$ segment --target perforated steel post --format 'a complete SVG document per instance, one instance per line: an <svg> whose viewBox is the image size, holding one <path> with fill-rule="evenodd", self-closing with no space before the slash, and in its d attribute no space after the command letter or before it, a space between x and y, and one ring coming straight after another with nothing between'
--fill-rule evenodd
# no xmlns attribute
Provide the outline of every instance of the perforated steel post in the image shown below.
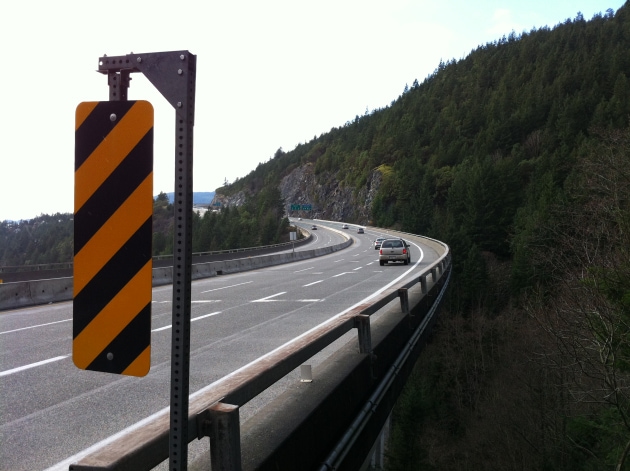
<svg viewBox="0 0 630 471"><path fill-rule="evenodd" d="M116 72L108 72L109 97L109 101L127 101L128 97L128 89L130 81L130 70L121 70Z"/></svg>
<svg viewBox="0 0 630 471"><path fill-rule="evenodd" d="M171 471L187 471L187 461L188 435L187 424L189 408L189 381L191 302L192 230L193 200L193 137L196 59L194 55L182 55L180 67L175 71L186 83L186 95L182 101L176 103L175 182L174 223L173 309L172 317L171 386L171 425L169 462Z"/></svg>

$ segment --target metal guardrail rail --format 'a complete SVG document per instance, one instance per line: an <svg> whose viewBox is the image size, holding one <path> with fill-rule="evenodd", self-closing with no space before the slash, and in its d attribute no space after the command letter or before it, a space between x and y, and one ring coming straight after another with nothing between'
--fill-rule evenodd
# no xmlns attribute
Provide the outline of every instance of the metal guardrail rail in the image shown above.
<svg viewBox="0 0 630 471"><path fill-rule="evenodd" d="M262 246L192 253L194 265L211 261L223 261L238 258L255 257L261 255L285 251L292 248L296 249L305 245L312 240L311 232L299 227L296 229L304 236L298 240ZM32 281L71 277L73 276L73 262L68 262L14 266L0 266L0 284L6 283ZM153 268L172 266L172 255L153 256Z"/></svg>
<svg viewBox="0 0 630 471"><path fill-rule="evenodd" d="M16 266L0 266L0 273L15 273L27 271L40 271L51 270L70 269L74 266L72 262L61 262L57 263L40 264ZM225 254L249 252L276 248L280 249L285 248L290 248L294 242L283 242L283 243L261 246L244 248L202 252L192 253L193 257L208 256ZM164 255L154 256L152 260L156 261L172 259L173 255Z"/></svg>
<svg viewBox="0 0 630 471"><path fill-rule="evenodd" d="M451 274L449 269L445 282L427 314L416 329L411 337L405 344L396 359L388 369L372 393L339 441L320 466L319 471L328 471L344 469L346 458L353 453L357 444L361 440L362 434L367 427L368 423L377 413L378 408L385 405L388 398L388 393L401 373L407 360L411 357L414 350L419 346L422 339L430 330L435 321L436 315L449 283ZM401 306L406 297L401 294ZM403 287L400 291L406 291ZM405 307L402 307L404 313Z"/></svg>
<svg viewBox="0 0 630 471"><path fill-rule="evenodd" d="M289 248L298 241L289 241L291 242L286 242L261 246L244 248L236 249L230 249L214 251L201 252L193 253L193 257L208 256L225 254L238 253L248 252L278 248L278 249ZM166 260L171 258L174 256L172 254L168 255L154 256L153 259L155 261L162 260Z"/></svg>
<svg viewBox="0 0 630 471"><path fill-rule="evenodd" d="M0 273L15 273L27 271L42 271L49 270L70 269L74 266L72 262L58 262L60 263L36 264L32 265L12 266L0 266Z"/></svg>
<svg viewBox="0 0 630 471"><path fill-rule="evenodd" d="M357 307L318 326L249 364L211 384L197 393L191 395L187 425L190 442L196 438L210 437L212 469L241 470L241 451L238 409L352 329L357 328L360 353L370 354L372 350L370 327L370 316L399 297L402 313L410 313L408 289L420 283L422 294L428 293L428 277L434 286L447 270L450 278L451 255L447 245L431 239L426 239L443 247L444 251L440 258L424 269L421 273L376 298L373 302ZM127 432L123 431L115 440L102 446L69 467L70 471L101 470L149 470L169 458L169 410L165 409L149 421ZM339 450L333 452L329 458L333 463L343 452L343 444L339 444ZM437 304L448 283L446 282L441 288Z"/></svg>

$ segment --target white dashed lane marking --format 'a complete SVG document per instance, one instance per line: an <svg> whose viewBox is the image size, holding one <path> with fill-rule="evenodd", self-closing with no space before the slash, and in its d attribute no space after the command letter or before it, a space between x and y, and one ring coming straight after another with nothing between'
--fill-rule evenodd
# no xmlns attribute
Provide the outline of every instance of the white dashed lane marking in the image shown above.
<svg viewBox="0 0 630 471"><path fill-rule="evenodd" d="M270 299L281 295L287 293L285 292L281 292L276 294L252 301L250 302L271 302L278 301Z"/></svg>

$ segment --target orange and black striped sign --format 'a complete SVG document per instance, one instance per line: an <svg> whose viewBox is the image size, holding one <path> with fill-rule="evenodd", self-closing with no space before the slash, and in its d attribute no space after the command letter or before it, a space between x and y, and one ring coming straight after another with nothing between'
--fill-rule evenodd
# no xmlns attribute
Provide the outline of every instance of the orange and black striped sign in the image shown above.
<svg viewBox="0 0 630 471"><path fill-rule="evenodd" d="M74 242L73 353L73 361L78 368L134 376L145 376L150 367L152 275L153 142L153 106L145 101L82 102L76 109L75 145Z"/></svg>

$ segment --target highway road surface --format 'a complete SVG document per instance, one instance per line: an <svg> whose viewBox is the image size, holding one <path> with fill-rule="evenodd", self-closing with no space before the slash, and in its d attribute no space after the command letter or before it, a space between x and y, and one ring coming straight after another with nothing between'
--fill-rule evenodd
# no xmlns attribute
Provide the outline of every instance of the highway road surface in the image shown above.
<svg viewBox="0 0 630 471"><path fill-rule="evenodd" d="M152 300L151 371L145 378L126 377L76 369L72 361L72 302L0 312L0 469L10 471L28 470L65 469L88 449L167 407L170 401L170 361L172 286L153 288ZM339 243L343 231L354 238L354 243L347 249L325 256L275 267L194 281L192 285L192 306L190 384L191 394L289 341L317 325L345 311L424 267L438 257L434 250L412 239L411 265L394 264L379 266L378 253L373 246L373 240L384 233L366 229L364 234L356 234L356 225L342 231L342 225L315 221L318 243ZM241 409L241 420L245 420L275 393L270 390ZM207 441L190 443L190 456L207 451ZM299 221L309 230L313 221ZM299 377L290 375L283 381L294 381Z"/></svg>

